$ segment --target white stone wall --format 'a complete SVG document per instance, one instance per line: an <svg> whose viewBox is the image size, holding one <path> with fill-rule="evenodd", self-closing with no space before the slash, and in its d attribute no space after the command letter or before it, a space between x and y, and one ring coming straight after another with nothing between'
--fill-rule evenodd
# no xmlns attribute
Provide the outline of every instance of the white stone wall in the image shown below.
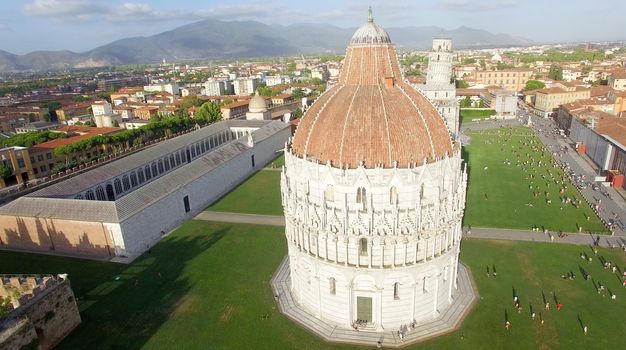
<svg viewBox="0 0 626 350"><path fill-rule="evenodd" d="M438 309L449 304L458 263L459 244L461 237L461 223L465 200L466 176L458 148L453 155L433 163L404 169L362 169L343 170L301 159L287 152L281 180L282 198L285 214L293 293L300 304L314 312L321 318L349 326L357 318L356 301L357 296L367 296L373 299L373 324L378 328L397 327L415 320L427 320L436 317ZM336 281L334 296L330 291L331 277ZM398 284L398 298L394 297L394 283Z"/></svg>
<svg viewBox="0 0 626 350"><path fill-rule="evenodd" d="M254 145L254 147L240 154L236 158L226 161L216 168L197 179L185 185L120 223L123 240L123 247L118 254L133 257L142 253L162 238L162 231L167 232L193 217L224 195L255 172L259 170L276 157L276 151L283 149L285 140L290 136L290 129L286 128ZM183 202L184 196L189 196L191 210L186 214ZM255 166L252 168L251 159L252 154L255 158ZM193 161L203 161L199 159Z"/></svg>

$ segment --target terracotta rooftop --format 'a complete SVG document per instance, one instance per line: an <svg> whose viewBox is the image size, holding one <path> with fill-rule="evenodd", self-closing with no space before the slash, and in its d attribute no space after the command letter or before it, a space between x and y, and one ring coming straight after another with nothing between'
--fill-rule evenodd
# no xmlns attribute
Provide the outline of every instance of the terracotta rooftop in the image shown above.
<svg viewBox="0 0 626 350"><path fill-rule="evenodd" d="M122 131L125 129L115 128L101 128L82 126L65 126L54 131L61 132L70 134L77 133L77 135L66 137L68 138L59 138L52 140L33 146L29 150L31 154L32 154L44 151L49 151L61 146L69 144L98 135L105 135Z"/></svg>
<svg viewBox="0 0 626 350"><path fill-rule="evenodd" d="M626 118L611 117L613 118L605 117L607 118L601 118L595 130L598 134L605 135L620 143L622 146L626 146Z"/></svg>
<svg viewBox="0 0 626 350"><path fill-rule="evenodd" d="M362 163L369 168L380 166L391 168L396 161L398 167L407 167L414 163L420 165L426 160L430 162L452 153L453 146L450 135L442 117L427 99L403 80L394 45L387 41L386 33L382 32L375 30L358 30L346 51L346 55L338 83L319 97L303 116L291 144L292 153L324 164L330 162L333 167L356 168ZM368 27L374 23L368 22Z"/></svg>

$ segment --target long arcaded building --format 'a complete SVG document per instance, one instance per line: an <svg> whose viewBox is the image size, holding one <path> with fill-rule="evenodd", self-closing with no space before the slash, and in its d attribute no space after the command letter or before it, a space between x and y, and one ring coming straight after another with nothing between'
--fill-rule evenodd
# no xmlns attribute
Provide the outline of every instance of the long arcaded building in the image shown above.
<svg viewBox="0 0 626 350"><path fill-rule="evenodd" d="M0 208L0 248L99 257L136 257L157 242L168 231L194 216L275 157L290 136L290 125L277 121L260 121L230 120L216 123L184 135L173 138L134 154L22 197Z"/></svg>

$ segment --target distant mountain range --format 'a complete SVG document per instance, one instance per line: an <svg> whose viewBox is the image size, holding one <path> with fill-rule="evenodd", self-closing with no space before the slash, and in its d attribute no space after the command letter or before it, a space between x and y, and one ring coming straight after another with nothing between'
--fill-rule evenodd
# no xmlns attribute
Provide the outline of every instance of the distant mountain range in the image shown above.
<svg viewBox="0 0 626 350"><path fill-rule="evenodd" d="M128 38L119 40L83 53L77 53L65 50L61 51L36 51L21 56L0 50L0 71L49 70L160 62L164 59L171 61L205 60L241 57L282 56L287 55L317 53L343 53L350 38L357 28L344 28L321 24L268 25L254 21L232 21L204 20L151 36ZM472 48L499 47L532 44L529 40L504 34L495 34L482 30L462 27L452 30L447 30L429 25L428 27L391 27L387 29L394 43L400 48L429 48L433 37L450 37L455 48Z"/></svg>

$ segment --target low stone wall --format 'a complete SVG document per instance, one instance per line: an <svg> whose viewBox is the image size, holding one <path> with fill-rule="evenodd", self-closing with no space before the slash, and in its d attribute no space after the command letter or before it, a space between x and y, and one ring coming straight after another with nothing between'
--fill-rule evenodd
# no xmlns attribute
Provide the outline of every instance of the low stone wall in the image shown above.
<svg viewBox="0 0 626 350"><path fill-rule="evenodd" d="M6 317L0 320L0 349L20 349L24 347L40 349L50 349L55 346L81 323L81 319L73 292L69 281L66 275L59 275L55 276L5 276L0 278L0 296L10 299L13 308Z"/></svg>

